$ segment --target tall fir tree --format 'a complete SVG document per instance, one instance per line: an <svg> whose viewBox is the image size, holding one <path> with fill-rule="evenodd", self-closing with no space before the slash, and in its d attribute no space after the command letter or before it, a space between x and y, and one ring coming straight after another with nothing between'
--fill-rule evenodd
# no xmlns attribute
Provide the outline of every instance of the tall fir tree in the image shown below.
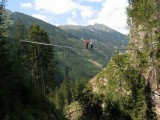
<svg viewBox="0 0 160 120"><path fill-rule="evenodd" d="M53 61L53 48L51 46L47 46L38 44L32 44L31 46L31 50L29 54L31 63L31 66L32 76L35 83L35 87L39 90L44 94L49 91L52 87L54 80L53 82L54 77L53 70L54 70ZM44 43L50 43L48 34L44 31L46 30L41 29L39 25L33 25L35 26L31 26L29 30L29 40L32 41ZM47 87L47 91L46 90Z"/></svg>

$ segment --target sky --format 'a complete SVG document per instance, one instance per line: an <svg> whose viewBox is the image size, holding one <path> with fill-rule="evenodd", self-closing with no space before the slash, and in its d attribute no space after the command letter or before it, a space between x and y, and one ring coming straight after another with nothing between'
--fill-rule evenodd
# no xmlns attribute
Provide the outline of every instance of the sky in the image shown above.
<svg viewBox="0 0 160 120"><path fill-rule="evenodd" d="M13 12L20 12L34 17L40 19L53 25L59 26L60 25L92 25L96 23L103 24L111 28L124 34L128 34L127 23L126 7L128 6L128 0L8 0L6 8L12 11Z"/></svg>

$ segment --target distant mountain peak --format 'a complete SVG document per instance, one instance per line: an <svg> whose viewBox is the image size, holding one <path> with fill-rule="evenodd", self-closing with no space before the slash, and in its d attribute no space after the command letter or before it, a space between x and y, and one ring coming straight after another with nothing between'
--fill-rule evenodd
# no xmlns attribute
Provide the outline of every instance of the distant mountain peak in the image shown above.
<svg viewBox="0 0 160 120"><path fill-rule="evenodd" d="M93 24L95 25L90 25L90 27L92 27L96 29L101 30L107 32L112 32L114 30L105 25L97 23Z"/></svg>
<svg viewBox="0 0 160 120"><path fill-rule="evenodd" d="M108 27L103 24L97 23L96 23L92 26L103 26Z"/></svg>
<svg viewBox="0 0 160 120"><path fill-rule="evenodd" d="M92 29L97 29L97 30L100 30L105 32L112 32L116 30L113 30L113 29L107 26L102 24L96 23L94 25L82 26L82 25L62 25L62 26L59 26L61 29L63 29L63 30L73 29L73 30L89 29L92 30ZM116 32L117 32L117 31Z"/></svg>

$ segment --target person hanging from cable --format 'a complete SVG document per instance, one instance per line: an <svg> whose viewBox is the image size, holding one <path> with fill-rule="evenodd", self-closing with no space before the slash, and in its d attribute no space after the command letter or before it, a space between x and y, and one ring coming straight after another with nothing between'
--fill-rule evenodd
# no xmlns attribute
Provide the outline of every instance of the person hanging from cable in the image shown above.
<svg viewBox="0 0 160 120"><path fill-rule="evenodd" d="M93 49L93 40L90 40L90 48Z"/></svg>
<svg viewBox="0 0 160 120"><path fill-rule="evenodd" d="M89 42L90 41L86 40L84 42L86 46L87 50L88 48L88 46Z"/></svg>

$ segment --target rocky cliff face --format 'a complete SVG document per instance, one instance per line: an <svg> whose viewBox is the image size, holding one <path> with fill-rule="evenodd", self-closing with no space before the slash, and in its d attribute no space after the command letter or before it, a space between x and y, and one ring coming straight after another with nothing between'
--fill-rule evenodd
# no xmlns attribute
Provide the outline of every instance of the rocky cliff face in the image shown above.
<svg viewBox="0 0 160 120"><path fill-rule="evenodd" d="M147 83L150 85L152 93L150 96L151 96L153 104L153 110L157 115L157 119L159 119L160 113L160 109L159 102L158 102L160 99L160 85L159 87L160 75L159 77L160 69L159 63L160 57L159 55L160 43L160 1L158 0L148 1L144 0L143 2L141 1L137 2L133 1L132 5L130 7L130 14L131 18L130 20L131 32L131 36L130 43L134 45L131 47L135 49L133 51L129 51L132 53L132 60L133 58L136 62L138 52L141 52L146 55L146 58L147 66L143 67L142 69L142 73ZM138 67L137 64L138 63L133 63L135 67ZM139 7L135 6L139 3ZM136 13L135 11L136 9Z"/></svg>

